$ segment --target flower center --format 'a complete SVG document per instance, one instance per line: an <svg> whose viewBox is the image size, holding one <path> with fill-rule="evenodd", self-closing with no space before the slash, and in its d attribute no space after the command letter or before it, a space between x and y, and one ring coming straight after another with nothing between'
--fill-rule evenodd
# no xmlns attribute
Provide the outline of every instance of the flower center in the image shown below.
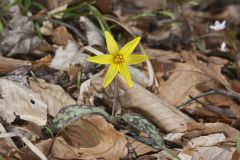
<svg viewBox="0 0 240 160"><path fill-rule="evenodd" d="M124 62L123 61L123 56L121 55L116 55L114 58L114 62L119 64L120 63Z"/></svg>

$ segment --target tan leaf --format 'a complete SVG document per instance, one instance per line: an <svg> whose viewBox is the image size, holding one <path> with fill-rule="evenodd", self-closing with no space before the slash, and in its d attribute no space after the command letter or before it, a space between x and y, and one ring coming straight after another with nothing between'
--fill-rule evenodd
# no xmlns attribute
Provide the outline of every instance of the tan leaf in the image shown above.
<svg viewBox="0 0 240 160"><path fill-rule="evenodd" d="M65 127L60 133L61 136L67 141L70 146L78 148L78 154L80 154L80 157L84 159L92 159L96 158L113 159L119 159L125 157L127 154L127 146L126 148L127 141L124 135L115 130L111 124L107 123L105 119L104 119L100 116L95 116L93 117L86 117L81 119L77 121L71 125Z"/></svg>
<svg viewBox="0 0 240 160"><path fill-rule="evenodd" d="M120 87L118 95L119 97L119 101L118 105L120 105L125 108L130 109L139 113L146 117L158 127L169 133L170 132L183 132L187 130L187 123L196 124L192 119L185 115L180 111L176 109L172 106L162 99L158 97L144 88L136 83L133 83L133 88L129 89L122 80L123 79L119 78L120 84L119 82ZM101 85L103 78L104 74L101 73L94 76L86 85L87 86L91 85L90 87L84 90L85 92L79 94L83 96L78 98L80 102L81 102L88 98L90 98L93 96L98 96L107 104L112 105L113 95L112 85L104 90Z"/></svg>
<svg viewBox="0 0 240 160"><path fill-rule="evenodd" d="M194 122L192 119L185 115L180 111L176 109L172 106L162 99L153 94L141 86L135 83L134 84L132 89L128 89L124 84L123 86L124 94L121 98L121 103L123 107L140 112L141 112L142 115L146 116L149 120L153 122L160 128L167 132L183 132L187 130L187 123Z"/></svg>
<svg viewBox="0 0 240 160"><path fill-rule="evenodd" d="M16 59L8 58L0 56L0 74L5 74L18 68L24 66L29 66L32 64L28 61L18 60Z"/></svg>
<svg viewBox="0 0 240 160"><path fill-rule="evenodd" d="M47 156L47 158L51 160L68 159L78 159L78 157L77 152L76 154L77 149L68 145L66 141L61 137L56 137L58 138L47 139L49 140L44 140L35 145L43 154ZM22 151L27 154L24 155L24 159L38 159L38 158L30 149L26 148Z"/></svg>
<svg viewBox="0 0 240 160"><path fill-rule="evenodd" d="M74 39L72 35L67 31L66 27L62 26L61 26L57 28L53 31L52 36L52 40L55 44L59 45L63 45L63 46L67 45L68 41L71 40L69 41L74 41Z"/></svg>
<svg viewBox="0 0 240 160"><path fill-rule="evenodd" d="M0 115L9 123L13 122L16 117L16 115L19 115L21 119L27 120L35 123L39 125L45 125L47 120L47 107L45 103L40 99L40 96L31 90L24 86L14 82L10 80L7 80L2 78L1 80L0 78L0 91L2 98L0 98Z"/></svg>
<svg viewBox="0 0 240 160"><path fill-rule="evenodd" d="M44 103L47 104L48 110L48 114L49 114L54 117L62 107L73 104L76 104L76 101L66 92L64 90L61 86L45 82L45 81L41 79L37 79L38 81L39 82L32 80L34 79L29 79L30 86L32 90L39 94Z"/></svg>

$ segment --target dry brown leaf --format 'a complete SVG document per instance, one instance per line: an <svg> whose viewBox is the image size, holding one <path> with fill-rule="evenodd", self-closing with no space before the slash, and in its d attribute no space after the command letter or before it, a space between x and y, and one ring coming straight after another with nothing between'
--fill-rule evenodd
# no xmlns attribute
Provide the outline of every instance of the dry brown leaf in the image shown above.
<svg viewBox="0 0 240 160"><path fill-rule="evenodd" d="M39 125L45 125L47 120L47 107L45 103L40 99L40 96L28 88L24 86L14 82L13 81L1 78L0 81L0 94L2 98L0 98L0 114L4 120L5 120L9 123L13 122L16 117L16 115L19 115L21 119L27 120L35 123Z"/></svg>
<svg viewBox="0 0 240 160"><path fill-rule="evenodd" d="M134 83L132 89L128 89L125 85L123 85L124 95L120 97L121 101L122 107L141 112L142 115L146 116L149 120L153 122L160 128L169 133L170 132L183 132L187 130L187 123L195 123L192 119L185 115L180 111L176 109L172 106L162 99L153 94L141 86L135 83Z"/></svg>
<svg viewBox="0 0 240 160"><path fill-rule="evenodd" d="M54 43L61 46L61 45L66 46L68 43L68 41L74 41L74 39L72 35L67 31L66 27L62 26L59 27L58 27L53 31L52 35L52 39L53 43Z"/></svg>
<svg viewBox="0 0 240 160"><path fill-rule="evenodd" d="M49 160L69 159L78 159L78 155L76 153L76 148L69 146L65 140L61 137L56 137L58 138L47 139L49 140L44 140L35 145L44 155L46 155ZM23 158L26 159L38 159L38 157L29 149L24 147L23 152L26 153Z"/></svg>
<svg viewBox="0 0 240 160"><path fill-rule="evenodd" d="M3 159L15 159L20 158L19 153L20 153L18 149L17 149L13 146L10 145L5 139L1 138L0 141L0 158Z"/></svg>
<svg viewBox="0 0 240 160"><path fill-rule="evenodd" d="M20 60L9 58L4 57L0 56L0 75L3 74L5 74L18 68L24 66L30 66L31 64L31 62L22 60Z"/></svg>
<svg viewBox="0 0 240 160"><path fill-rule="evenodd" d="M169 133L170 132L183 132L187 130L187 124L189 123L196 124L192 119L185 115L180 111L176 109L172 106L163 100L136 83L133 83L133 88L129 89L125 84L119 76L120 83L120 87L118 95L119 97L119 102L116 106L120 105L125 108L130 109L139 113L143 115L151 121L158 127ZM81 102L87 102L95 96L101 98L105 103L111 106L113 98L113 94L112 85L104 90L101 84L104 76L103 72L98 74L93 77L88 81L86 83L85 87L81 93L78 100Z"/></svg>
<svg viewBox="0 0 240 160"><path fill-rule="evenodd" d="M221 73L221 69L227 61L217 58L209 58L209 65L204 62L197 60L197 55L193 53L192 54L187 52L181 52L186 62L184 63L169 62L161 65L161 70L157 69L157 76L160 84L158 88L159 96L174 106L179 105L189 99L189 95L194 96L200 95L203 92L207 90L221 86L224 86L229 89L229 85L226 79ZM218 115L203 108L201 104L197 103L193 103L188 106L185 110L192 114L200 116L214 117L218 117ZM209 102L209 98L201 98L202 103ZM215 105L221 105L221 103L215 103Z"/></svg>
<svg viewBox="0 0 240 160"><path fill-rule="evenodd" d="M82 159L92 159L96 158L113 159L118 159L122 158L126 156L128 151L126 146L127 142L126 138L125 138L124 134L120 133L114 129L112 125L106 122L107 121L100 116L92 116L90 117L85 117L79 120L71 125L65 127L60 133L70 146L72 146L78 148L78 153ZM80 137L78 138L76 140L76 137Z"/></svg>
<svg viewBox="0 0 240 160"><path fill-rule="evenodd" d="M51 116L55 117L55 116L62 107L73 104L76 104L76 101L66 92L64 90L61 86L45 82L45 81L41 79L37 79L37 81L32 80L34 79L29 79L29 83L32 90L39 94L44 103L47 104L48 112Z"/></svg>

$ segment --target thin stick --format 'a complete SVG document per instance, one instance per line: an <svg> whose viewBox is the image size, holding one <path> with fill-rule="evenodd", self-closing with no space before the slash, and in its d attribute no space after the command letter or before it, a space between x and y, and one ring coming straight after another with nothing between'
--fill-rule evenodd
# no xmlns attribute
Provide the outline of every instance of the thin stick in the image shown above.
<svg viewBox="0 0 240 160"><path fill-rule="evenodd" d="M114 80L114 98L113 102L112 113L111 120L113 120L113 118L115 115L115 109L117 104L117 100L118 86L118 77L116 76Z"/></svg>
<svg viewBox="0 0 240 160"><path fill-rule="evenodd" d="M194 101L199 98L208 96L209 95L215 94L219 94L227 96L229 96L236 99L236 100L240 101L240 96L237 92L231 91L227 91L220 89L212 89L214 90L209 90L211 91L206 92L194 97L191 98L193 99L190 99L184 102L175 108L182 110L180 109L183 109L188 105Z"/></svg>

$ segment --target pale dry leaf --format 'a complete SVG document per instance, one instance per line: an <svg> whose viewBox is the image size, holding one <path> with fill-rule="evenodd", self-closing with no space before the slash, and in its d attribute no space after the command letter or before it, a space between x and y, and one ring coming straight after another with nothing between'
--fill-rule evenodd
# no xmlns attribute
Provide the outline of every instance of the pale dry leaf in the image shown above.
<svg viewBox="0 0 240 160"><path fill-rule="evenodd" d="M64 4L62 5L57 7L48 12L48 16L53 16L54 18L61 19L64 14L62 11L64 11L66 8L67 10L68 4Z"/></svg>
<svg viewBox="0 0 240 160"><path fill-rule="evenodd" d="M127 142L127 141L124 135L115 130L111 124L106 122L106 120L100 116L87 116L85 117L80 119L74 123L62 129L60 133L70 146L78 148L78 153L82 159L93 159L97 158L112 159L118 159L122 158L126 156L128 151L126 146ZM76 137L80 137L77 140Z"/></svg>
<svg viewBox="0 0 240 160"><path fill-rule="evenodd" d="M79 21L85 31L86 36L88 41L88 45L91 46L98 46L103 47L104 45L104 40L103 38L98 31L98 30L93 22L88 18L84 16L80 16L80 17Z"/></svg>
<svg viewBox="0 0 240 160"><path fill-rule="evenodd" d="M42 24L41 28L40 29L41 34L47 36L48 36L52 35L53 29L53 24L51 22L47 21L43 21Z"/></svg>
<svg viewBox="0 0 240 160"><path fill-rule="evenodd" d="M53 59L51 64L50 67L60 70L62 70L67 71L70 65L70 64L69 60L76 54L79 49L79 46L75 43L73 41L69 41L65 49L63 47L59 47L56 51L54 59Z"/></svg>
<svg viewBox="0 0 240 160"><path fill-rule="evenodd" d="M234 151L237 150L233 147L229 147L223 146L225 147L216 146L212 146L210 147L198 147L191 150L192 149L186 148L184 149L185 151L179 153L178 155L181 159L186 160L196 159L197 160L230 160Z"/></svg>
<svg viewBox="0 0 240 160"><path fill-rule="evenodd" d="M76 102L61 86L49 83L41 79L37 79L37 81L32 80L34 79L29 79L30 88L34 91L39 94L44 103L47 104L47 108L48 114L49 114L54 117L62 107L69 105L76 104Z"/></svg>
<svg viewBox="0 0 240 160"><path fill-rule="evenodd" d="M78 51L79 50L79 46L74 42L72 41L68 41L66 48L60 47L56 50L55 56L51 63L50 67L60 70L68 71L71 65L78 65L81 67L82 71L87 73L88 72L91 70L94 64L86 60L90 56L86 54L84 54Z"/></svg>
<svg viewBox="0 0 240 160"><path fill-rule="evenodd" d="M45 125L47 120L47 108L46 104L42 101L39 95L28 88L12 81L10 80L5 79L1 78L0 81L0 93L2 98L0 100L0 113L1 117L9 123L13 122L15 119L17 114L21 119L30 121L35 123L39 125Z"/></svg>
<svg viewBox="0 0 240 160"><path fill-rule="evenodd" d="M189 147L193 148L207 146L213 146L223 142L226 142L226 138L224 134L222 133L214 133L216 134L212 134L205 136L201 136L193 139L189 142L188 143Z"/></svg>
<svg viewBox="0 0 240 160"><path fill-rule="evenodd" d="M45 43L45 41L41 39L36 35L34 33L34 25L32 21L29 18L19 15L18 16L13 18L10 22L9 27L10 25L11 30L7 31L2 34L1 39L2 39L0 43L0 50L8 56L12 56L16 54L28 54L35 49L40 46L40 45Z"/></svg>
<svg viewBox="0 0 240 160"><path fill-rule="evenodd" d="M181 144L181 139L184 134L185 133L170 133L164 136L164 140L165 140L179 144Z"/></svg>

